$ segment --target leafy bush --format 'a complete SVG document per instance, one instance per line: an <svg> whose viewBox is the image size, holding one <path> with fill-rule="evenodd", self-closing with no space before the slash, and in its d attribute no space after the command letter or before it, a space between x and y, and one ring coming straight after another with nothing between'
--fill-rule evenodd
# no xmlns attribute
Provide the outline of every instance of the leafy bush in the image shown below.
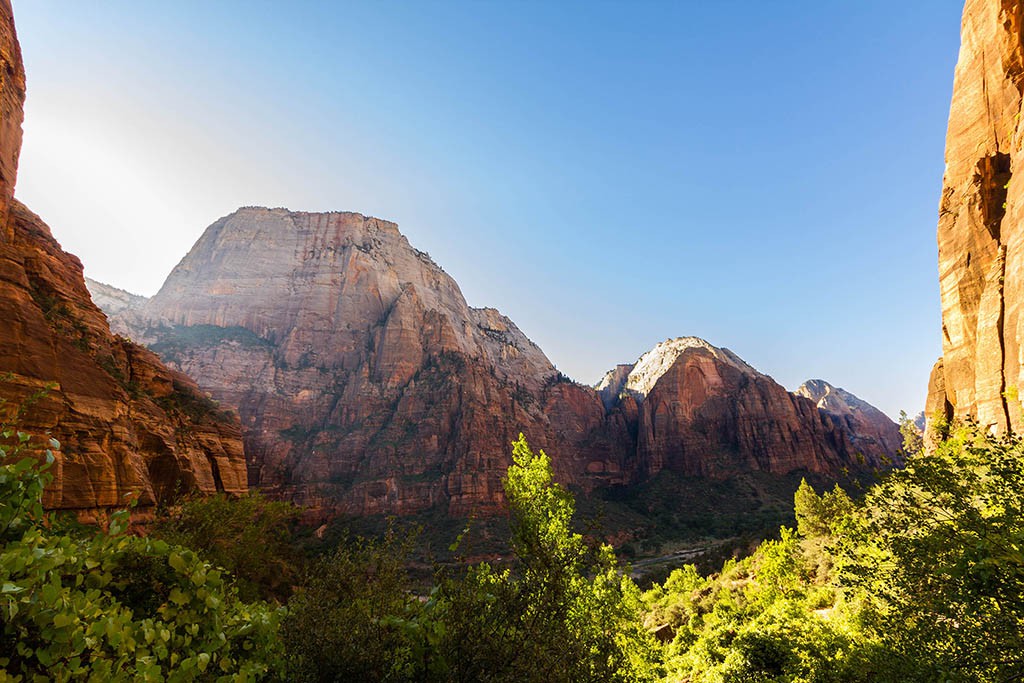
<svg viewBox="0 0 1024 683"><path fill-rule="evenodd" d="M717 681L1004 681L1024 678L1024 483L1024 443L1016 436L993 436L970 424L942 428L942 439L934 453L910 449L906 469L891 472L857 504L839 488L820 496L804 482L795 495L796 532L783 527L778 540L764 542L750 558L725 563L720 573L704 578L692 566L674 572L665 584L645 593L648 626L671 636L663 652L671 676L695 683Z"/></svg>
<svg viewBox="0 0 1024 683"><path fill-rule="evenodd" d="M244 600L262 599L286 601L295 582L301 558L292 540L300 510L290 503L269 500L256 491L234 499L222 494L210 497L189 499L158 516L151 528L151 536L192 549L210 564L228 570L234 578L240 597Z"/></svg>
<svg viewBox="0 0 1024 683"><path fill-rule="evenodd" d="M922 453L870 491L849 535L842 540L844 579L870 596L874 616L887 643L907 661L917 662L917 680L999 681L1024 679L1024 441L1013 435L995 436L972 424L954 426L933 453Z"/></svg>
<svg viewBox="0 0 1024 683"><path fill-rule="evenodd" d="M369 681L410 680L417 666L413 659L417 633L408 626L414 624L420 603L410 593L406 564L409 542L389 534L382 542L374 542L363 539L344 540L333 554L322 557L308 568L302 584L289 603L282 630L287 656L287 680L299 682L360 680Z"/></svg>
<svg viewBox="0 0 1024 683"><path fill-rule="evenodd" d="M43 465L28 455L30 438L8 428L1 433L7 445L0 446L0 648L0 677L61 681L80 680L129 681L258 680L272 674L280 662L276 633L280 612L258 603L252 605L239 601L226 576L200 559L194 552L157 540L126 535L127 512L115 513L107 530L87 535L64 533L51 526L41 507L41 494L50 477L45 471L53 461L52 453L45 449Z"/></svg>

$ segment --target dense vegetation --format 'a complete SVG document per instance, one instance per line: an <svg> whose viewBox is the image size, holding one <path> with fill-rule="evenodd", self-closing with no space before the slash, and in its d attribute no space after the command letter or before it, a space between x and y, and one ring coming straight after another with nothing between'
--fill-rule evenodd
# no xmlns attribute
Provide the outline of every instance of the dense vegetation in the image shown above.
<svg viewBox="0 0 1024 683"><path fill-rule="evenodd" d="M512 556L507 562L443 566L426 587L409 576L410 535L395 530L376 540L345 538L327 548L296 528L297 509L258 497L186 501L154 524L145 539L126 534L124 514L116 515L105 532L69 524L44 515L40 505L49 459L27 436L4 430L0 482L0 680L573 681L1006 681L1024 678L1024 444L1015 436L995 437L968 423L943 430L937 449L912 454L905 469L892 472L856 501L839 487L820 494L805 482L795 494L795 528L785 528L745 558L728 560L719 571L705 577L692 565L679 568L663 583L642 594L606 545L590 541L573 529L574 498L552 481L549 459L517 440L506 479Z"/></svg>

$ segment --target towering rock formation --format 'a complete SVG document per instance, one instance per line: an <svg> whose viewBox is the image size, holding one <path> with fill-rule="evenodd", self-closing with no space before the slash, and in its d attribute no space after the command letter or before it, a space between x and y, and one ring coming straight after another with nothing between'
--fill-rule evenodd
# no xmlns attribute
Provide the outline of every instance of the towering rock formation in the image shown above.
<svg viewBox="0 0 1024 683"><path fill-rule="evenodd" d="M667 468L686 474L722 477L752 468L780 474L799 469L831 474L883 462L883 444L863 440L865 460L859 460L852 425L818 409L813 400L793 395L731 353L691 337L664 343L632 365L618 366L596 390L567 380L514 324L495 310L469 308L456 283L424 253L412 248L393 223L352 213L317 214L247 207L214 223L173 271L158 294L146 302L95 283L92 291L114 320L221 401L240 410L251 484L324 510L354 513L404 513L440 506L455 514L499 507L510 442L520 431L553 456L556 477L585 490L612 485L627 485Z"/></svg>
<svg viewBox="0 0 1024 683"><path fill-rule="evenodd" d="M141 510L182 490L245 492L247 486L238 418L216 408L187 377L164 367L153 353L111 333L105 316L91 301L78 259L62 250L40 218L12 198L20 144L24 79L9 1L0 0L0 187L0 321L0 392L6 421L17 407L24 407L16 426L37 436L48 432L62 443L52 470L55 478L43 501L50 508L75 510L86 516L124 505L129 497L138 501Z"/></svg>
<svg viewBox="0 0 1024 683"><path fill-rule="evenodd" d="M8 225L9 204L13 197L22 138L23 106L25 98L25 74L19 44L17 40L10 0L0 0L0 227L0 241L10 240Z"/></svg>
<svg viewBox="0 0 1024 683"><path fill-rule="evenodd" d="M318 507L360 513L412 511L441 504L456 512L499 505L509 443L520 430L529 434L535 446L563 445L556 467L562 477L588 485L627 483L636 471L625 424L619 415L608 416L594 391L562 379L540 349L496 310L469 308L456 283L424 253L412 248L393 223L352 213L313 214L249 207L214 223L170 275L158 294L142 306L118 316L167 361L192 376L220 400L239 409L245 431L251 483Z"/></svg>
<svg viewBox="0 0 1024 683"><path fill-rule="evenodd" d="M938 227L939 267L942 308L943 356L933 369L926 409L927 415L974 416L982 423L998 430L1021 429L1024 423L1020 389L1024 380L1024 176L1022 97L1024 90L1024 8L1019 0L966 0L962 25L962 42L956 71L947 137L945 174Z"/></svg>
<svg viewBox="0 0 1024 683"><path fill-rule="evenodd" d="M662 342L631 366L617 366L597 387L604 396L617 395L620 401L639 404L638 452L649 473L667 469L691 476L726 477L749 469L779 474L800 470L834 475L845 468L885 467L898 450L898 428L875 409L844 391L845 400L880 420L878 426L887 438L879 440L873 432L862 431L870 420L845 419L854 414L851 408L824 404L805 393L792 394L727 349L721 349L693 336Z"/></svg>
<svg viewBox="0 0 1024 683"><path fill-rule="evenodd" d="M902 447L903 439L898 426L881 411L844 389L835 387L822 379L813 379L805 382L794 393L812 400L820 410L829 414L837 421L844 426L850 435L850 441L855 450L865 454L876 453L887 454L891 457L899 452Z"/></svg>

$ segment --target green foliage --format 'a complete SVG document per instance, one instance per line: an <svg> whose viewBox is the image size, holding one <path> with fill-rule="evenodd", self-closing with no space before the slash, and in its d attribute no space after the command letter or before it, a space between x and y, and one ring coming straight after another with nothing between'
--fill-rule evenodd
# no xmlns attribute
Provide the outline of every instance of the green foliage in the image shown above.
<svg viewBox="0 0 1024 683"><path fill-rule="evenodd" d="M127 512L114 514L108 530L88 535L61 533L42 513L41 494L50 477L46 471L54 457L47 449L42 466L35 458L20 457L32 446L29 437L5 428L0 453L0 628L0 678L15 680L178 681L211 680L251 681L267 677L280 662L276 634L280 613L261 604L239 602L226 576L190 551L161 541L125 535Z"/></svg>
<svg viewBox="0 0 1024 683"><path fill-rule="evenodd" d="M513 445L513 465L508 471L504 486L509 505L512 542L516 564L500 571L485 563L470 569L463 577L445 579L425 609L440 627L434 629L439 659L432 667L448 680L537 681L653 681L656 673L654 641L639 621L640 595L632 581L618 571L613 553L608 545L589 549L581 535L572 531L573 497L553 481L550 460L543 452L533 454L522 435Z"/></svg>
<svg viewBox="0 0 1024 683"><path fill-rule="evenodd" d="M664 653L671 680L689 680L694 683L728 681L876 681L866 661L875 644L850 625L850 607L833 587L816 586L806 577L806 558L801 548L803 540L790 529L783 528L780 539L764 542L755 554L743 560L727 562L719 574L704 578L691 565L675 571L666 582L643 596L648 606L646 625L673 633Z"/></svg>
<svg viewBox="0 0 1024 683"><path fill-rule="evenodd" d="M323 558L310 571L290 603L283 631L288 654L289 680L308 681L360 680L365 681L648 681L656 679L656 646L640 620L640 594L630 579L619 572L610 547L591 548L572 528L573 497L552 481L551 463L545 454L533 454L522 437L514 445L514 461L505 481L515 562L502 569L483 563L460 570L440 570L435 588L419 598L414 596L405 566L412 540L389 535L380 543L360 541L343 543L334 555Z"/></svg>
<svg viewBox="0 0 1024 683"><path fill-rule="evenodd" d="M912 456L920 454L924 449L924 443L921 431L905 411L900 411L899 426L901 435L903 438L903 451L906 456Z"/></svg>
<svg viewBox="0 0 1024 683"><path fill-rule="evenodd" d="M647 626L672 635L663 652L671 678L693 681L1006 681L1024 678L1024 445L1016 436L993 437L972 425L943 425L936 438L946 436L933 454L911 448L906 468L890 473L857 504L839 487L820 496L804 481L795 495L796 533L783 527L778 540L764 542L753 555L741 561L727 562L719 574L702 578L692 566L674 572L665 584L645 593Z"/></svg>
<svg viewBox="0 0 1024 683"><path fill-rule="evenodd" d="M972 424L953 427L934 453L920 455L871 490L849 538L844 539L842 571L847 582L870 595L878 627L894 651L920 665L916 680L953 680L976 681L1015 680L1024 677L1024 444L1017 436L993 436Z"/></svg>
<svg viewBox="0 0 1024 683"><path fill-rule="evenodd" d="M267 350L272 346L269 342L247 329L239 326L223 327L205 324L183 325L163 326L156 330L157 341L149 347L167 362L180 363L196 348L209 348L224 344L232 344L244 349Z"/></svg>
<svg viewBox="0 0 1024 683"><path fill-rule="evenodd" d="M314 681L392 681L411 680L424 659L421 621L417 620L420 604L410 593L406 564L410 540L388 534L380 543L360 539L343 541L333 554L322 557L309 567L301 586L290 601L282 632L287 658L287 680L299 682Z"/></svg>
<svg viewBox="0 0 1024 683"><path fill-rule="evenodd" d="M301 559L291 538L301 510L289 503L269 500L256 491L245 496L234 498L222 494L210 497L188 499L157 517L150 530L150 536L194 550L207 562L230 572L234 577L240 598L246 601L260 599L286 601L297 576L297 567Z"/></svg>

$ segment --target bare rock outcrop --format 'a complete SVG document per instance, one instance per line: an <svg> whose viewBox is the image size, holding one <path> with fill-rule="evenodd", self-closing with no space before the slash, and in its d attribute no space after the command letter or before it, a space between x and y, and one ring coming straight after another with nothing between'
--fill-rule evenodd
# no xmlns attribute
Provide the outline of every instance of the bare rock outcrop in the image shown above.
<svg viewBox="0 0 1024 683"><path fill-rule="evenodd" d="M794 393L812 400L819 409L829 414L847 428L853 447L860 452L873 455L887 454L891 457L899 453L903 443L903 438L897 424L875 407L846 390L836 387L821 379L811 379L802 384Z"/></svg>
<svg viewBox="0 0 1024 683"><path fill-rule="evenodd" d="M25 73L15 27L10 0L0 0L0 227L0 241L7 241L10 237L8 222L9 206L14 194L22 138L23 108L26 92Z"/></svg>
<svg viewBox="0 0 1024 683"><path fill-rule="evenodd" d="M238 408L244 428L250 483L326 511L354 513L410 512L440 505L456 513L502 505L501 480L509 461L508 444L522 430L538 448L558 444L557 475L584 488L632 481L638 473L627 424L620 412L608 415L596 391L563 379L538 347L499 311L469 307L455 282L424 253L412 248L393 223L352 213L310 213L247 207L214 223L170 275L160 291L140 308L144 324L133 323L132 337L145 342L168 363L195 378L220 401Z"/></svg>
<svg viewBox="0 0 1024 683"><path fill-rule="evenodd" d="M61 442L52 471L54 480L45 493L44 504L49 508L73 510L88 518L125 505L129 498L138 502L140 513L165 498L187 490L242 492L247 489L238 418L216 408L188 377L164 367L153 353L111 333L106 317L91 301L78 259L62 250L42 220L13 198L20 140L25 81L9 1L0 0L0 179L0 320L0 394L6 419L20 406L23 410L16 420L19 429L38 436L47 432Z"/></svg>
<svg viewBox="0 0 1024 683"><path fill-rule="evenodd" d="M242 493L247 489L244 460L237 417L216 408L189 378L166 368L153 353L110 332L105 315L92 303L85 285L79 260L62 250L44 223L16 200L10 201L10 241L0 245L0 318L6 321L0 339L0 397L13 407L43 389L47 393L20 418L19 427L30 433L49 433L62 443L53 471L56 479L46 492L45 504L50 508L75 510L87 514L124 505L129 498L137 500L141 509L186 491Z"/></svg>
<svg viewBox="0 0 1024 683"><path fill-rule="evenodd" d="M220 402L237 408L242 420L251 484L331 514L406 513L440 506L455 514L496 509L503 504L501 479L509 463L509 443L520 431L552 454L556 477L579 489L632 484L665 468L685 474L725 477L751 468L779 474L801 469L832 474L882 461L877 449L868 449L867 461L857 459L849 425L816 406L814 401L792 395L731 352L694 337L666 341L633 364L618 367L595 389L567 380L511 321L494 310L469 308L455 281L422 252L412 248L393 223L352 213L316 214L248 206L212 224L154 297L137 307L120 295L103 294L112 316L171 365L193 377Z"/></svg>
<svg viewBox="0 0 1024 683"><path fill-rule="evenodd" d="M664 341L639 359L621 381L620 400L629 399L639 405L638 457L651 474L665 468L685 475L721 478L752 470L783 474L799 470L835 475L843 471L887 466L899 446L860 431L865 423L819 405L817 401L804 395L790 393L768 376L760 373L728 349L718 348L694 336ZM862 413L870 406L849 395ZM879 413L880 418L898 432L893 422Z"/></svg>
<svg viewBox="0 0 1024 683"><path fill-rule="evenodd" d="M967 0L963 15L960 52L956 68L946 144L946 164L937 231L942 312L943 355L933 370L927 403L927 415L970 416L998 431L1024 427L1020 388L1024 377L1024 194L1024 162L1022 104L1024 80L1024 8L1019 0Z"/></svg>

